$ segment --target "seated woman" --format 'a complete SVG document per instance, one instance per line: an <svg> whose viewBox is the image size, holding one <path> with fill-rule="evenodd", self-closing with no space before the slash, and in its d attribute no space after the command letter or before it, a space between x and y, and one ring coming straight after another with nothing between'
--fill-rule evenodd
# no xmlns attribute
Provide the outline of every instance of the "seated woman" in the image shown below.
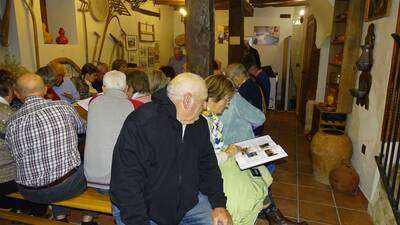
<svg viewBox="0 0 400 225"><path fill-rule="evenodd" d="M151 101L151 96L150 92L148 76L147 75L144 71L137 69L129 69L126 74L127 76L128 92L128 96L132 95L131 96L131 98L138 101L142 103L147 103ZM134 94L129 94L132 93Z"/></svg>
<svg viewBox="0 0 400 225"><path fill-rule="evenodd" d="M257 167L260 172L260 176L255 176L248 170L241 171L237 165L234 157L238 151L238 147L233 145L225 146L223 138L223 125L219 118L226 108L235 92L234 84L229 79L224 76L217 75L213 75L206 78L206 82L208 90L208 94L207 109L203 112L203 116L207 119L210 130L210 137L214 147L224 182L224 191L227 197L227 208L231 215L235 225L249 225L254 224L260 211L263 209L263 202L268 193L268 188L272 182L272 177L264 166Z"/></svg>

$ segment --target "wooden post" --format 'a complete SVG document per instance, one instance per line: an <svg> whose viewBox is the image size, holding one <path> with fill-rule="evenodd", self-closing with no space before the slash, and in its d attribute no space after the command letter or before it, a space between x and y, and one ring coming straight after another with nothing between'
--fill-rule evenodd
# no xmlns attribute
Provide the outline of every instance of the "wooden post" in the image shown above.
<svg viewBox="0 0 400 225"><path fill-rule="evenodd" d="M215 0L186 0L186 8L188 13L185 24L185 43L187 55L186 69L188 71L205 77L213 73L214 49L214 18Z"/></svg>
<svg viewBox="0 0 400 225"><path fill-rule="evenodd" d="M239 0L231 0L229 7L229 32L230 38L228 52L228 64L235 63L240 63L242 59L243 54L244 36L244 17L243 2L245 1Z"/></svg>

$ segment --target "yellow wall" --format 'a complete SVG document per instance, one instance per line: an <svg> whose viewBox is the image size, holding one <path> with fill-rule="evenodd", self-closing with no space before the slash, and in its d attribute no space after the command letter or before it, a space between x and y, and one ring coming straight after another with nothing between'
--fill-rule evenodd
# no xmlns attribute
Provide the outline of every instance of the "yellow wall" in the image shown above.
<svg viewBox="0 0 400 225"><path fill-rule="evenodd" d="M144 15L131 11L129 5L125 4L133 16L120 16L121 25L128 35L138 35L138 22L146 22L150 24L155 24L156 37L156 41L160 41L160 58L161 64L167 64L168 58L172 55L173 43L173 9L167 6L154 6L152 2L147 2L143 8L158 12L159 9L161 13L161 19ZM45 65L51 60L58 57L69 57L81 66L85 63L84 35L83 30L83 21L81 13L75 11L77 36L77 44L62 45L52 44L44 44L42 32L42 28L40 16L40 7L39 0L34 0L35 11L38 23L39 43L39 48L41 60L41 66ZM19 1L13 1L13 13L16 15L11 19L16 21L16 25L15 38L19 39L13 46L18 48L10 48L11 53L18 57L22 65L31 70L35 70L33 33L31 19L21 0ZM89 59L91 60L95 43L94 30L102 35L104 27L104 22L97 22L91 18L90 12L86 14L88 30L89 54ZM101 60L108 63L111 53L113 43L108 34L111 33L116 37L121 38L119 28L115 19L111 23L108 30ZM80 2L75 0L75 9L80 8ZM66 17L65 20L71 20L71 18ZM66 36L68 37L68 30L66 30ZM59 8L58 10L63 10L63 8ZM57 38L53 36L54 41ZM142 45L149 45L144 43Z"/></svg>

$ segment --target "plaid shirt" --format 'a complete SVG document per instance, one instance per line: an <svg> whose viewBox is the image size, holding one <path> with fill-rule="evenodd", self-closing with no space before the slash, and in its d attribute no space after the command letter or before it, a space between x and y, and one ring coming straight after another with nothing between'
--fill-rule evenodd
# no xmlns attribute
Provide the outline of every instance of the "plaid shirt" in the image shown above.
<svg viewBox="0 0 400 225"><path fill-rule="evenodd" d="M80 165L80 158L78 150L78 140L77 133L83 133L85 130L85 124L74 109L65 102L61 101L49 101L39 97L33 96L29 96L26 100L22 108L8 121L6 133L6 142L17 165L17 173L16 182L19 184L32 187L39 187L50 184L63 176L72 169Z"/></svg>

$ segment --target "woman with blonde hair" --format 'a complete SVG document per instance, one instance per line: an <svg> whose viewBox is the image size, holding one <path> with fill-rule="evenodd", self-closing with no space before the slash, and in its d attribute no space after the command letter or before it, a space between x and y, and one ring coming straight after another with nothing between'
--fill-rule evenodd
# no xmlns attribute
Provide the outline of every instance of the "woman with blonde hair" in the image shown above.
<svg viewBox="0 0 400 225"><path fill-rule="evenodd" d="M150 89L150 93L152 93L152 94L158 90L163 88L168 84L170 80L166 76L161 70L153 70L152 73L148 74L149 85Z"/></svg>

